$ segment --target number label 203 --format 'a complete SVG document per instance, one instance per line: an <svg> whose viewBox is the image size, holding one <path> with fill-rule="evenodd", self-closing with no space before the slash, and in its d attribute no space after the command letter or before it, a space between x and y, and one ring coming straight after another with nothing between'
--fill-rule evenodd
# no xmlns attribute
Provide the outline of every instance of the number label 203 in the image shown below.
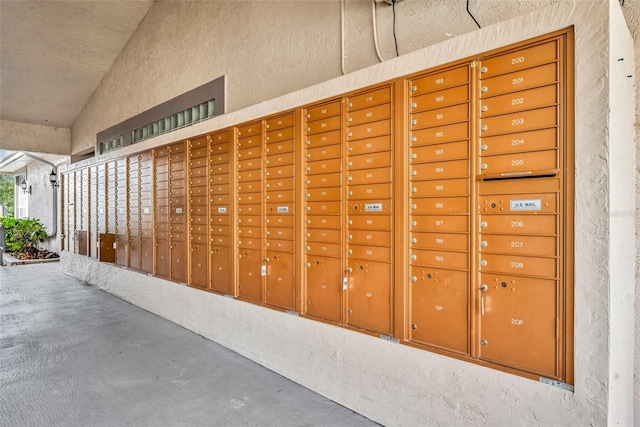
<svg viewBox="0 0 640 427"><path fill-rule="evenodd" d="M511 318L511 324L514 325L520 326L524 324L524 320L521 319Z"/></svg>

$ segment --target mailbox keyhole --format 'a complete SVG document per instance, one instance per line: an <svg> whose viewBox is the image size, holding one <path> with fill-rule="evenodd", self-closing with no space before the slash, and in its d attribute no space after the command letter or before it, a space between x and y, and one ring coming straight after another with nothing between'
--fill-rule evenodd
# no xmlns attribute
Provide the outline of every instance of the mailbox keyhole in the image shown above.
<svg viewBox="0 0 640 427"><path fill-rule="evenodd" d="M428 275L427 273L427 278L431 279L432 277L433 276L429 273Z"/></svg>
<svg viewBox="0 0 640 427"><path fill-rule="evenodd" d="M363 264L362 266L361 264L359 267L360 270L363 270L364 268Z"/></svg>
<svg viewBox="0 0 640 427"><path fill-rule="evenodd" d="M318 260L316 260L316 264L319 265L320 263L320 261Z"/></svg>
<svg viewBox="0 0 640 427"><path fill-rule="evenodd" d="M504 289L505 288L508 286L506 282L502 282L501 285Z"/></svg>
<svg viewBox="0 0 640 427"><path fill-rule="evenodd" d="M358 206L354 206L353 209L356 210L358 209Z"/></svg>
<svg viewBox="0 0 640 427"><path fill-rule="evenodd" d="M496 204L495 203L491 203L491 208L495 208L496 206Z"/></svg>

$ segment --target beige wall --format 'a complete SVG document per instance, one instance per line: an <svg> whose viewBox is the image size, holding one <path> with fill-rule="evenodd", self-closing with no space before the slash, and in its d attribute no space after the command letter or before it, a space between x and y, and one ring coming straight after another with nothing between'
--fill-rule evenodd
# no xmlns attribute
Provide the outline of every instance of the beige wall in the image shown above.
<svg viewBox="0 0 640 427"><path fill-rule="evenodd" d="M71 148L71 137L69 129L52 127L26 123L4 120L0 120L0 149L40 153L61 154L66 155L70 154Z"/></svg>

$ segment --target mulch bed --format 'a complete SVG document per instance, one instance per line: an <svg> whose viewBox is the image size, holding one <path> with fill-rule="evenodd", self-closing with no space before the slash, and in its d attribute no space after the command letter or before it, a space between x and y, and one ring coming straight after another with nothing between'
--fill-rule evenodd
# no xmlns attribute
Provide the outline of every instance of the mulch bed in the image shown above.
<svg viewBox="0 0 640 427"><path fill-rule="evenodd" d="M59 258L58 254L47 250L29 249L28 250L18 251L11 255L20 260L27 260L46 259Z"/></svg>

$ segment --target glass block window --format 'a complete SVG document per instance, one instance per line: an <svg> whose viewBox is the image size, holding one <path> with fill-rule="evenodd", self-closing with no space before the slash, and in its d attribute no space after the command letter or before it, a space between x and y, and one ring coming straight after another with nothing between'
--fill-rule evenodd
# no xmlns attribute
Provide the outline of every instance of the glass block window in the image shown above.
<svg viewBox="0 0 640 427"><path fill-rule="evenodd" d="M132 131L132 143L136 143L159 135L177 129L188 126L211 117L215 116L215 107L214 98L198 105L189 108L140 127Z"/></svg>
<svg viewBox="0 0 640 427"><path fill-rule="evenodd" d="M123 139L122 134L118 136L110 139L106 141L101 142L100 144L101 148L99 152L104 153L123 147Z"/></svg>

